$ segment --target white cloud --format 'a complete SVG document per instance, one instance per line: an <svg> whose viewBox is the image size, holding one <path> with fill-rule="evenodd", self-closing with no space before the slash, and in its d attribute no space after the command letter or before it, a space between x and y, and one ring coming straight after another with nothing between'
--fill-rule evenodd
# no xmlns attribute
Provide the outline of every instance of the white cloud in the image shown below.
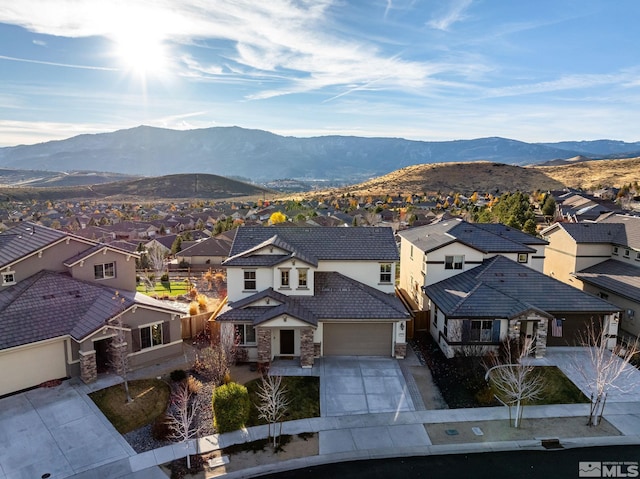
<svg viewBox="0 0 640 479"><path fill-rule="evenodd" d="M447 2L448 9L436 18L432 18L427 24L429 27L447 32L454 23L461 21L466 18L465 13L468 8L471 4L473 0L456 0L451 2Z"/></svg>
<svg viewBox="0 0 640 479"><path fill-rule="evenodd" d="M133 30L144 21L145 29L166 42L188 45L209 40L223 40L226 48L221 54L227 57L226 69L217 62L194 56L183 57L183 64L188 70L181 75L205 78L209 76L232 75L234 69L244 76L259 78L275 74L284 82L283 86L273 90L268 88L250 95L250 99L264 98L298 92L304 92L336 86L348 91L354 83L361 88L373 82L380 88L401 89L422 87L431 72L429 64L395 58L381 52L375 44L336 36L328 10L332 5L331 0L271 0L267 2L256 2L252 0L186 0L182 1L160 0L149 2L142 0L86 0L79 2L68 0L32 0L28 2L11 2L0 0L0 7L7 2L7 8L0 8L0 22L17 24L38 33L71 37L98 35L113 38L122 36L124 30Z"/></svg>

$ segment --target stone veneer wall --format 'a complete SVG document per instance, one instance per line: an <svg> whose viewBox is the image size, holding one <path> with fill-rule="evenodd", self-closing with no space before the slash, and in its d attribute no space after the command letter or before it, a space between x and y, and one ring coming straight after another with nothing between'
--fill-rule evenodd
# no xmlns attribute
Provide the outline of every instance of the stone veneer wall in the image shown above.
<svg viewBox="0 0 640 479"><path fill-rule="evenodd" d="M96 354L95 350L85 352L79 350L80 366L80 376L83 382L88 384L93 382L97 380L97 373Z"/></svg>
<svg viewBox="0 0 640 479"><path fill-rule="evenodd" d="M270 363L271 359L271 330L267 328L256 328L257 334L257 347L258 363L262 364L265 363Z"/></svg>
<svg viewBox="0 0 640 479"><path fill-rule="evenodd" d="M394 348L394 355L396 359L404 359L406 356L407 344L405 343L395 343Z"/></svg>
<svg viewBox="0 0 640 479"><path fill-rule="evenodd" d="M314 334L314 330L311 328L305 328L300 331L300 363L303 368L309 368L313 366L314 362L315 349L313 340Z"/></svg>
<svg viewBox="0 0 640 479"><path fill-rule="evenodd" d="M320 358L321 356L321 343L314 343L314 357L316 358Z"/></svg>

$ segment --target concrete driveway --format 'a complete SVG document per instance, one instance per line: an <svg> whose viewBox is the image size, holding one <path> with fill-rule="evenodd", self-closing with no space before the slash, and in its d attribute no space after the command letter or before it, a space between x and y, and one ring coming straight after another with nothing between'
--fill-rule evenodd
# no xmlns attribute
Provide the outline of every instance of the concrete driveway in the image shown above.
<svg viewBox="0 0 640 479"><path fill-rule="evenodd" d="M66 381L54 388L42 388L0 399L0 479L20 478L31 479L45 477L55 478L68 477L95 467L122 459L123 466L128 467L128 458L136 453L104 417L90 399L81 392L82 385L78 384L77 379Z"/></svg>
<svg viewBox="0 0 640 479"><path fill-rule="evenodd" d="M408 391L407 385L397 360L389 358L365 357L326 357L321 360L319 366L321 382L320 387L320 400L321 416L335 416L390 412L413 411L414 406Z"/></svg>

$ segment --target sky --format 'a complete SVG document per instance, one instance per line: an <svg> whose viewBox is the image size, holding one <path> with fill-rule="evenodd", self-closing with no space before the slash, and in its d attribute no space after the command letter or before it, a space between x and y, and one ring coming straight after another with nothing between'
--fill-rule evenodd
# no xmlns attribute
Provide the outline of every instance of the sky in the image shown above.
<svg viewBox="0 0 640 479"><path fill-rule="evenodd" d="M639 141L640 81L640 2L636 0L267 0L0 0L0 146L28 144L147 125L177 130L234 125L298 137L344 135L438 141L497 136L530 142L607 139Z"/></svg>

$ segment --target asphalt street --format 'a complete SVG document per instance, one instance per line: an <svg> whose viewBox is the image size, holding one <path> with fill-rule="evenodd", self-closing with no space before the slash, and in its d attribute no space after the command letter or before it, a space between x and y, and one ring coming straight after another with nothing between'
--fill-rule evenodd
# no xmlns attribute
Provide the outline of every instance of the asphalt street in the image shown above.
<svg viewBox="0 0 640 479"><path fill-rule="evenodd" d="M600 447L535 451L519 451L473 454L413 457L348 462L323 465L279 473L261 477L276 479L324 479L329 477L344 479L410 479L414 478L447 479L463 478L496 479L607 477L638 477L638 465L640 461L640 446L616 446L612 447Z"/></svg>

